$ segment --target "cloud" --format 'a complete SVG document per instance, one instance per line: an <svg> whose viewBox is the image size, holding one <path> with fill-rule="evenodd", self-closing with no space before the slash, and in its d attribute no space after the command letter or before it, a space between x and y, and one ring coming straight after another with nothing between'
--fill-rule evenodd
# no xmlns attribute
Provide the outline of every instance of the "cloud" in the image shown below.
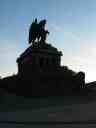
<svg viewBox="0 0 96 128"><path fill-rule="evenodd" d="M62 29L62 27L61 26L54 23L50 23L52 24L46 24L46 29L53 31L57 32L55 31L61 31Z"/></svg>
<svg viewBox="0 0 96 128"><path fill-rule="evenodd" d="M66 38L70 39L79 40L80 38L80 33L78 32L66 31L64 29L64 34Z"/></svg>

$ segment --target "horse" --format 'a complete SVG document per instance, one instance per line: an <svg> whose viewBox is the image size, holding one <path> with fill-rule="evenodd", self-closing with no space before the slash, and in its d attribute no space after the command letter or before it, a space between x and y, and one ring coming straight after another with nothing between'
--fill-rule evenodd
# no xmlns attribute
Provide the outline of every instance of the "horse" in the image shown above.
<svg viewBox="0 0 96 128"><path fill-rule="evenodd" d="M38 33L37 38L38 42L43 42L44 43L46 39L47 35L48 33L49 35L49 31L47 30L43 30L43 29Z"/></svg>
<svg viewBox="0 0 96 128"><path fill-rule="evenodd" d="M36 22L33 22L30 27L29 32L29 44L32 43L34 43L36 40L37 38L37 42L41 42L39 41L45 42L47 34L49 34L48 30L45 30L45 28L46 20L43 20L38 23L37 24L37 19Z"/></svg>

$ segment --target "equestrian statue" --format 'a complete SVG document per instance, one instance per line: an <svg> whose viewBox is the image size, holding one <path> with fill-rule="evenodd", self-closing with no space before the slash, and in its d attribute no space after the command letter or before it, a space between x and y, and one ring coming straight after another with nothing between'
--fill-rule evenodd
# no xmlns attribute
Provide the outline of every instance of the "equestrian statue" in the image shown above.
<svg viewBox="0 0 96 128"><path fill-rule="evenodd" d="M40 21L39 24L36 17L35 21L34 19L31 25L30 24L29 33L29 39L28 40L29 44L34 44L37 39L37 42L41 42L45 43L47 35L48 34L49 34L48 30L45 30L46 20L45 19Z"/></svg>

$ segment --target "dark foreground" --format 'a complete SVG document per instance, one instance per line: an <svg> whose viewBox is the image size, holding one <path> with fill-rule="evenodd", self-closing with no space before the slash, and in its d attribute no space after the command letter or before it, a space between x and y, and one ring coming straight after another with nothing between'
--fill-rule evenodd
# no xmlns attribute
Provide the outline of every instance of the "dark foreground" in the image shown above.
<svg viewBox="0 0 96 128"><path fill-rule="evenodd" d="M1 91L0 104L0 127L3 128L13 128L18 127L31 128L50 128L48 127L57 128L78 128L76 127L84 128L89 127L87 128L92 128L96 126L96 92L95 88L90 89L87 88L82 90L77 91L79 92L73 91L69 91L67 90L64 96L40 96L35 97L29 96L21 96L16 94L16 93L3 89L0 90Z"/></svg>

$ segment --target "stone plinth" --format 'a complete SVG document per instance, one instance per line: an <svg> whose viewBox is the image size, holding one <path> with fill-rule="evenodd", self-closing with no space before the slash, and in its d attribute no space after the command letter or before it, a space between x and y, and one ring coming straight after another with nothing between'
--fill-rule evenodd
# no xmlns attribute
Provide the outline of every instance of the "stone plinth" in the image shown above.
<svg viewBox="0 0 96 128"><path fill-rule="evenodd" d="M42 44L38 44L40 43L33 45L26 49L20 56L17 60L18 66L18 73L21 74L25 74L31 72L45 72L56 71L59 66L60 68L60 63L62 54L63 53L59 51L55 48L49 44L44 43Z"/></svg>

